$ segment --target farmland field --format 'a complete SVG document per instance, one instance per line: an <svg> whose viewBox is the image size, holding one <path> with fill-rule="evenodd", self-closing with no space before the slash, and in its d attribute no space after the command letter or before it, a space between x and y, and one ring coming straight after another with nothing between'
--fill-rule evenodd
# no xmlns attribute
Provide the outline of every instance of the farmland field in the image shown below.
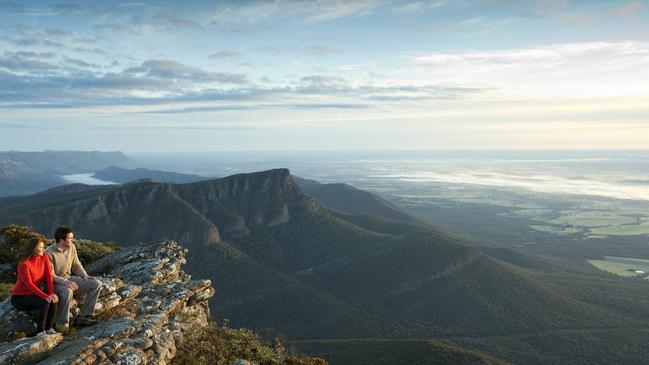
<svg viewBox="0 0 649 365"><path fill-rule="evenodd" d="M634 258L609 256L605 256L603 260L589 260L590 263L600 269L606 271L622 276L632 277L639 276L634 270L640 270L649 273L649 260Z"/></svg>

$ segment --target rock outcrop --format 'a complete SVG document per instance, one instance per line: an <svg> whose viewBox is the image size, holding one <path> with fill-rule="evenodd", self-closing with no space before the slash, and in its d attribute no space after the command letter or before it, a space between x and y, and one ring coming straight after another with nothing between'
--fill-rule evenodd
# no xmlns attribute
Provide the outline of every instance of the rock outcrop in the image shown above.
<svg viewBox="0 0 649 365"><path fill-rule="evenodd" d="M59 334L37 337L16 338L34 333L34 326L27 313L13 310L8 299L0 304L0 335L6 342L0 343L0 364L166 364L175 356L176 346L183 341L183 332L207 325L209 317L208 300L214 295L210 280L193 280L182 270L187 250L173 241L161 241L127 248L105 257L87 266L86 270L102 279L103 287L96 309L99 324L79 329L76 334L65 336Z"/></svg>

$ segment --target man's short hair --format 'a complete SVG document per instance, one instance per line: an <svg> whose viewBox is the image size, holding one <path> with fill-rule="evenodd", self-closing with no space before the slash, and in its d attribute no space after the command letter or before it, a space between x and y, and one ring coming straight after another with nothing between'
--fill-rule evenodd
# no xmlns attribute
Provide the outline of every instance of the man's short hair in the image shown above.
<svg viewBox="0 0 649 365"><path fill-rule="evenodd" d="M55 243L58 243L61 239L65 240L68 234L73 232L71 228L68 226L59 226L56 230L54 235Z"/></svg>

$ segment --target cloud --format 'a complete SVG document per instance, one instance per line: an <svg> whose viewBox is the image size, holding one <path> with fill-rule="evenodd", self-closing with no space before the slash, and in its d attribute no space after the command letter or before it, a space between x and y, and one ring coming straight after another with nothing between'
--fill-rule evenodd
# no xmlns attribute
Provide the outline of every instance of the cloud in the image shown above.
<svg viewBox="0 0 649 365"><path fill-rule="evenodd" d="M5 51L0 57L0 70L6 70L17 74L34 73L46 74L60 69L59 65L52 64L51 60L57 57L55 54L47 52L11 52Z"/></svg>
<svg viewBox="0 0 649 365"><path fill-rule="evenodd" d="M310 46L309 45L308 49L310 53L316 56L327 56L336 54L341 52L336 48L336 47L328 45L316 44L314 44Z"/></svg>
<svg viewBox="0 0 649 365"><path fill-rule="evenodd" d="M96 64L86 62L78 59L70 58L66 57L64 61L67 64L80 68L92 68L97 69L101 68L101 66Z"/></svg>
<svg viewBox="0 0 649 365"><path fill-rule="evenodd" d="M417 1L409 2L392 7L392 12L398 15L416 14L420 14L435 8L443 7L446 3L445 1L441 0L434 1L430 0L431 1Z"/></svg>
<svg viewBox="0 0 649 365"><path fill-rule="evenodd" d="M50 16L57 15L56 11L50 7L26 6L22 3L10 2L2 2L0 5L0 11L4 14L18 15L27 16Z"/></svg>
<svg viewBox="0 0 649 365"><path fill-rule="evenodd" d="M257 106L249 105L208 105L187 107L171 108L160 109L143 111L133 112L130 114L176 114L193 113L210 112L219 111L242 110L248 110L255 109Z"/></svg>
<svg viewBox="0 0 649 365"><path fill-rule="evenodd" d="M165 23L176 26L184 27L188 27L198 29L203 29L202 25L198 22L194 20L189 17L184 17L181 15L179 15L177 11L168 9L158 11L153 17L153 20L161 23Z"/></svg>
<svg viewBox="0 0 649 365"><path fill-rule="evenodd" d="M560 97L621 96L646 95L649 82L649 42L627 41L623 42L601 42L569 43L513 49L479 50L431 53L408 56L414 67L401 73L403 78L425 82L432 80L442 83L461 85L489 86L512 95L532 97Z"/></svg>
<svg viewBox="0 0 649 365"><path fill-rule="evenodd" d="M8 57L14 57L20 59L50 59L58 57L55 53L49 52L41 52L25 51L9 52L5 51L4 54Z"/></svg>
<svg viewBox="0 0 649 365"><path fill-rule="evenodd" d="M638 13L644 11L645 7L644 3L640 1L633 1L612 10L611 15L622 17L631 18L631 19L635 18Z"/></svg>
<svg viewBox="0 0 649 365"><path fill-rule="evenodd" d="M562 16L562 19L567 22L575 25L584 26L591 26L596 24L601 21L601 15L573 14L567 15Z"/></svg>
<svg viewBox="0 0 649 365"><path fill-rule="evenodd" d="M158 113L170 113L279 108L320 109L367 109L386 102L390 102L460 98L484 92L481 88L463 88L446 85L419 85L379 86L359 84L336 75L317 74L300 77L284 85L279 84L263 86L250 84L245 75L211 72L170 60L148 60L137 66L128 67L119 72L101 72L94 70L92 64L85 65L64 58L65 68L56 69L53 64L36 62L28 69L16 63L11 63L11 58L5 57L0 60L0 82L4 87L0 92L0 108L10 109L21 108L75 108L108 105L168 105ZM190 107L171 107L188 103L199 103Z"/></svg>
<svg viewBox="0 0 649 365"><path fill-rule="evenodd" d="M307 18L307 22L313 22L317 23L335 20L340 18L365 16L372 13L377 9L387 4L387 1L373 0L357 0L352 2L342 0L344 1L327 1L311 2L316 5L307 6L303 8L306 12L311 14Z"/></svg>
<svg viewBox="0 0 649 365"><path fill-rule="evenodd" d="M0 128L13 129L30 129L31 127L27 125L18 123L16 123L0 122Z"/></svg>
<svg viewBox="0 0 649 365"><path fill-rule="evenodd" d="M49 28L45 29L45 31L48 35L57 36L68 36L73 35L73 33L65 30L54 28Z"/></svg>
<svg viewBox="0 0 649 365"><path fill-rule="evenodd" d="M294 19L298 19L302 22L309 23L321 23L349 17L358 17L370 14L389 3L385 0L358 0L354 1L338 0L277 0L275 1L256 1L240 3L225 2L213 6L214 15L208 20L211 24L223 27L227 29L240 31L252 25L272 19L284 17Z"/></svg>
<svg viewBox="0 0 649 365"><path fill-rule="evenodd" d="M29 48L30 52L34 48L38 48L40 52L47 50L59 53L65 50L80 49L91 49L86 46L94 44L95 40L72 32L56 28L48 28L44 29L23 25L17 25L0 28L0 40L4 41L18 48ZM73 43L75 47L68 46Z"/></svg>
<svg viewBox="0 0 649 365"><path fill-rule="evenodd" d="M550 15L564 10L570 7L570 3L565 0L521 0L517 1L505 0L481 0L482 3L488 5L502 8L512 12L519 16L530 17L537 17Z"/></svg>
<svg viewBox="0 0 649 365"><path fill-rule="evenodd" d="M227 51L223 50L212 54L208 56L208 57L212 59L223 60L238 60L242 58L242 54L240 52L236 51Z"/></svg>
<svg viewBox="0 0 649 365"><path fill-rule="evenodd" d="M134 112L137 114L174 114L197 113L211 112L228 111L242 111L277 109L300 109L307 110L330 109L367 109L371 105L360 103L275 103L249 104L231 105L209 105L186 107L167 109L160 109L138 112Z"/></svg>
<svg viewBox="0 0 649 365"><path fill-rule="evenodd" d="M110 22L112 23L101 23L93 25L92 28L94 31L101 32L125 32L132 28L128 24L124 23Z"/></svg>
<svg viewBox="0 0 649 365"><path fill-rule="evenodd" d="M50 7L51 10L57 14L78 14L85 13L91 11L96 11L96 7L90 4L86 5L72 4L55 4Z"/></svg>
<svg viewBox="0 0 649 365"><path fill-rule="evenodd" d="M110 54L106 51L102 49L98 48L79 47L75 47L71 50L78 52L86 53L90 54L94 54L102 56L109 56Z"/></svg>
<svg viewBox="0 0 649 365"><path fill-rule="evenodd" d="M185 80L203 82L213 82L237 84L244 84L248 82L247 77L241 74L218 72L209 72L193 67L187 66L178 62L170 60L147 60L139 67L128 68L125 73L132 74L141 74L146 77L152 77L158 79L181 80Z"/></svg>
<svg viewBox="0 0 649 365"><path fill-rule="evenodd" d="M74 59L63 57L48 60L35 58L32 54L21 55L5 52L0 58L0 83L3 87L0 91L0 104L6 108L24 107L70 107L94 105L141 105L168 102L177 99L201 97L202 93L214 90L214 86L241 85L248 83L246 75L240 74L207 71L170 60L148 60L137 66L128 67L118 72L101 72L96 70L99 66Z"/></svg>
<svg viewBox="0 0 649 365"><path fill-rule="evenodd" d="M349 82L343 78L339 76L325 75L311 75L307 76L301 77L299 81L303 85L310 87L330 87L328 88L345 86L349 84Z"/></svg>

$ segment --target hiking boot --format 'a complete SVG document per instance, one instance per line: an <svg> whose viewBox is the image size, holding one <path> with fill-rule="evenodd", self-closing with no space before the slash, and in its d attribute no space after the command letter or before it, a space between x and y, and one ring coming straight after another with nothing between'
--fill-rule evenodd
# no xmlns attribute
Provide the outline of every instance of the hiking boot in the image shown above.
<svg viewBox="0 0 649 365"><path fill-rule="evenodd" d="M87 316L81 316L77 317L74 323L74 326L77 327L90 326L94 325L98 323L98 321Z"/></svg>
<svg viewBox="0 0 649 365"><path fill-rule="evenodd" d="M58 332L53 328L48 329L46 332L48 335L51 335L59 333L60 332Z"/></svg>

